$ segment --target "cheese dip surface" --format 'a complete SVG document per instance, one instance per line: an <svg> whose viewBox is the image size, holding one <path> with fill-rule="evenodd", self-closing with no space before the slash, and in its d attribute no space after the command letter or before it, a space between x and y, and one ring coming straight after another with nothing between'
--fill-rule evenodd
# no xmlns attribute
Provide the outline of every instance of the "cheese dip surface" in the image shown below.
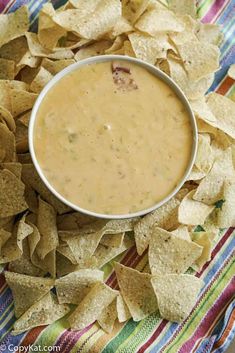
<svg viewBox="0 0 235 353"><path fill-rule="evenodd" d="M85 65L64 76L48 91L41 104L37 113L34 129L34 148L37 160L45 176L53 188L66 199L81 208L101 214L122 215L139 211L153 206L170 194L182 179L185 173L190 160L193 142L193 134L189 116L183 104L174 92L168 85L139 65L126 61L114 62L110 61Z"/></svg>

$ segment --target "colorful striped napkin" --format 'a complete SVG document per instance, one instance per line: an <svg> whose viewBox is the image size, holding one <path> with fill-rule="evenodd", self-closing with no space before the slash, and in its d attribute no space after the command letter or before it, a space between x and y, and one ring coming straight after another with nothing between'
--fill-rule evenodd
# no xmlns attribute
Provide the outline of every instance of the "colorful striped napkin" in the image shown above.
<svg viewBox="0 0 235 353"><path fill-rule="evenodd" d="M235 334L235 255L235 229L228 229L220 232L215 246L212 253L212 258L196 276L204 280L205 286L198 299L196 306L186 321L181 324L173 324L161 319L154 314L139 322L130 321L123 325L117 323L112 334L107 334L96 324L91 325L85 329L78 332L72 332L66 329L65 319L60 320L52 325L33 329L28 332L14 337L10 332L15 320L14 315L12 295L5 282L4 275L0 273L0 352L38 352L103 353L188 353L196 352L201 353L215 352L220 353L225 352ZM221 68L217 73L211 89L235 100L235 88L234 81L226 75L229 66L235 62L235 0L199 0L197 3L199 16L203 22L207 22L221 24L224 35L224 39L221 45ZM46 0L0 0L0 12L5 13L14 11L23 4L28 4L31 17L32 29L35 26L38 12ZM142 270L147 262L146 253L140 258L133 247L127 251L120 259L123 264ZM117 286L116 278L109 264L104 268L107 279L107 283L113 287ZM56 8L64 4L65 0L53 0L53 4Z"/></svg>

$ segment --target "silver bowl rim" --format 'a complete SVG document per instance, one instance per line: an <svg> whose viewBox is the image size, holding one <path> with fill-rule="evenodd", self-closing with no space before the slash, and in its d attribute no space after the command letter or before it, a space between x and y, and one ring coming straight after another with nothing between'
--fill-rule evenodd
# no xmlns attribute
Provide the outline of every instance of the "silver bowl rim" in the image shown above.
<svg viewBox="0 0 235 353"><path fill-rule="evenodd" d="M194 114L187 98L181 89L172 79L159 69L151 64L135 58L122 55L100 55L87 58L77 62L67 67L54 76L39 94L32 110L30 119L28 135L29 139L29 149L33 163L40 177L47 188L62 202L74 210L90 216L107 219L121 219L137 217L145 215L157 209L169 201L172 197L176 195L183 185L186 182L191 171L196 157L198 141L198 133L196 120ZM76 70L84 65L110 61L115 61L115 60L128 62L137 64L146 69L171 87L185 107L189 116L192 127L193 135L193 141L191 155L187 168L180 182L174 190L162 200L150 207L136 212L124 214L104 214L95 212L82 208L66 199L58 192L55 189L49 182L44 174L36 157L33 140L34 134L34 128L38 110L44 98L49 90L62 78L73 71Z"/></svg>

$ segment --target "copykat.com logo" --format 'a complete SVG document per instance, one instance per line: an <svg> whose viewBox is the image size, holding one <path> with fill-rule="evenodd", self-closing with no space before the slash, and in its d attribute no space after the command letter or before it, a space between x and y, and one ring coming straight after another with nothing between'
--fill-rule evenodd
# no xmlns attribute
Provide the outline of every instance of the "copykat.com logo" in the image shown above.
<svg viewBox="0 0 235 353"><path fill-rule="evenodd" d="M20 346L16 346L12 344L10 344L3 347L1 345L1 352L6 352L4 351L13 352L25 353L34 352L60 352L60 347L58 346L50 346L34 345Z"/></svg>

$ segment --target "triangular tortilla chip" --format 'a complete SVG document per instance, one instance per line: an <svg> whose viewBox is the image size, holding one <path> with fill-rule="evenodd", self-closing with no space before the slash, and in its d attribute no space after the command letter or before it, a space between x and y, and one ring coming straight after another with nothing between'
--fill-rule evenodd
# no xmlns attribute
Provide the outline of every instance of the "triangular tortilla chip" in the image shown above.
<svg viewBox="0 0 235 353"><path fill-rule="evenodd" d="M0 253L1 255L1 250L4 245L11 236L11 233L3 229L0 229Z"/></svg>
<svg viewBox="0 0 235 353"><path fill-rule="evenodd" d="M22 212L27 209L27 205L24 198L24 184L13 174L9 171L5 169L6 170L0 171L0 191L1 189L0 196L0 217L5 217L18 214L18 213Z"/></svg>
<svg viewBox="0 0 235 353"><path fill-rule="evenodd" d="M200 232L196 232L192 233L192 238L193 242L194 242L203 248L201 256L195 261L195 265L191 267L193 267L194 268L196 264L196 270L200 270L206 262L210 261L211 257L212 244L211 237L212 239L212 234L208 232L202 232L204 231Z"/></svg>
<svg viewBox="0 0 235 353"><path fill-rule="evenodd" d="M116 301L117 299L115 298L111 304L110 304L105 308L103 310L97 321L101 327L105 332L110 333L114 330L113 329L117 316Z"/></svg>
<svg viewBox="0 0 235 353"><path fill-rule="evenodd" d="M150 0L144 0L140 1L136 0L123 0L122 3L122 13L125 18L131 23L135 23L138 19L144 12L147 8L150 2Z"/></svg>
<svg viewBox="0 0 235 353"><path fill-rule="evenodd" d="M180 226L175 230L171 232L173 233L173 234L178 237L182 239L184 239L190 241L191 241L191 238L189 233L188 228L187 226L182 225Z"/></svg>
<svg viewBox="0 0 235 353"><path fill-rule="evenodd" d="M121 323L126 321L130 319L131 318L131 314L120 292L119 295L117 297L117 303L116 301L117 309L116 307L118 317L118 321Z"/></svg>
<svg viewBox="0 0 235 353"><path fill-rule="evenodd" d="M56 213L53 207L49 204L44 201L40 198L39 199L38 215L37 222L37 226L39 231L41 235L41 237L36 249L37 253L41 259L44 259L47 254L53 250L55 250L59 242L58 240L58 236L56 222Z"/></svg>
<svg viewBox="0 0 235 353"><path fill-rule="evenodd" d="M186 274L177 275L171 274L166 274L163 276L155 276L152 280L152 284L157 297L159 308L160 313L163 318L175 322L180 322L184 320L190 313L196 303L197 298L201 288L204 284L202 280L196 277Z"/></svg>
<svg viewBox="0 0 235 353"><path fill-rule="evenodd" d="M139 321L143 319L152 313L158 310L158 306L157 301L151 283L151 274L142 273L134 269L125 266L117 263L115 265L115 270L117 277L118 282L122 296L126 303L132 316L134 321Z"/></svg>
<svg viewBox="0 0 235 353"><path fill-rule="evenodd" d="M32 305L14 324L12 335L17 335L23 332L39 326L51 324L66 315L70 310L69 306L65 304L59 304L56 297L53 293L49 292L49 293L45 295L39 300Z"/></svg>
<svg viewBox="0 0 235 353"><path fill-rule="evenodd" d="M65 68L69 66L70 65L75 63L75 60L71 59L67 59L55 61L49 60L51 59L44 58L42 62L42 67L43 67L53 75L54 75L61 71Z"/></svg>
<svg viewBox="0 0 235 353"><path fill-rule="evenodd" d="M15 143L15 137L13 133L8 129L8 127L0 123L0 152L2 149L3 153L3 154L0 153L0 162L11 162L15 161L15 154L16 150Z"/></svg>
<svg viewBox="0 0 235 353"><path fill-rule="evenodd" d="M231 227L235 227L235 178L232 183L225 182L223 188L223 198L225 202L223 204L217 215L217 225L222 228Z"/></svg>
<svg viewBox="0 0 235 353"><path fill-rule="evenodd" d="M15 65L14 61L9 60L0 58L0 79L7 80L7 79L12 80L14 79L15 73Z"/></svg>
<svg viewBox="0 0 235 353"><path fill-rule="evenodd" d="M15 316L18 318L27 310L38 300L44 296L54 285L54 280L48 278L44 278L34 277L7 271L5 271L5 276L7 283L11 289L13 294L15 310Z"/></svg>
<svg viewBox="0 0 235 353"><path fill-rule="evenodd" d="M40 67L40 69L37 74L34 78L30 85L30 89L31 91L36 93L40 93L41 91L44 87L53 77L50 72L45 69L44 67Z"/></svg>
<svg viewBox="0 0 235 353"><path fill-rule="evenodd" d="M103 271L97 270L83 269L85 270L79 270L71 273L66 276L56 280L55 284L59 303L64 303L79 304L88 293L93 286L97 283L103 281L103 277L104 275Z"/></svg>
<svg viewBox="0 0 235 353"><path fill-rule="evenodd" d="M103 283L97 283L89 292L72 314L68 317L68 321L72 329L80 330L84 328L99 318L103 310L115 299L118 294L118 291L112 289Z"/></svg>
<svg viewBox="0 0 235 353"><path fill-rule="evenodd" d="M189 15L193 18L196 18L196 5L195 0L170 0L169 3L169 9L173 11L175 13L179 15Z"/></svg>
<svg viewBox="0 0 235 353"><path fill-rule="evenodd" d="M183 273L199 258L201 254L203 249L199 246L191 241L179 238L179 237L156 226L154 226L152 230L152 234L149 246L149 263L152 275L164 275L168 273Z"/></svg>

